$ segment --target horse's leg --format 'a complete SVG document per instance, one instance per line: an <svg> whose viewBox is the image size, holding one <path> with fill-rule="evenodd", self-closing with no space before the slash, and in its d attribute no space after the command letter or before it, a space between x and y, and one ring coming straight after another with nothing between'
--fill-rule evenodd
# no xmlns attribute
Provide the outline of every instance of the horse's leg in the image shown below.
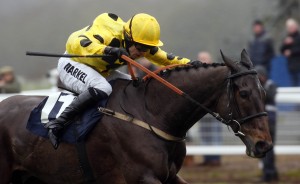
<svg viewBox="0 0 300 184"><path fill-rule="evenodd" d="M24 181L23 184L47 184L41 181L37 178L33 177L28 177L30 178L26 178L28 179Z"/></svg>
<svg viewBox="0 0 300 184"><path fill-rule="evenodd" d="M2 132L0 132L0 170L0 184L7 184L10 182L12 175L12 154L10 150L10 147L7 140L9 140L6 136L5 131L4 133L2 129Z"/></svg>
<svg viewBox="0 0 300 184"><path fill-rule="evenodd" d="M129 184L126 181L126 180L123 174L120 170L121 169L115 168L111 170L109 170L109 171L105 173L101 173L100 177L96 179L96 183L119 184Z"/></svg>
<svg viewBox="0 0 300 184"><path fill-rule="evenodd" d="M156 178L152 176L145 176L137 183L142 184L162 184L161 181L160 181Z"/></svg>
<svg viewBox="0 0 300 184"><path fill-rule="evenodd" d="M8 159L5 158L1 152L0 154L0 159L1 157L0 164L0 184L6 184L10 183L10 180L12 176L12 169L8 160Z"/></svg>
<svg viewBox="0 0 300 184"><path fill-rule="evenodd" d="M171 184L188 184L185 180L178 175L177 174L174 180L169 183Z"/></svg>
<svg viewBox="0 0 300 184"><path fill-rule="evenodd" d="M28 172L22 171L14 171L13 174L12 180L12 184L47 184L43 182L39 180L39 179L32 176L27 173Z"/></svg>

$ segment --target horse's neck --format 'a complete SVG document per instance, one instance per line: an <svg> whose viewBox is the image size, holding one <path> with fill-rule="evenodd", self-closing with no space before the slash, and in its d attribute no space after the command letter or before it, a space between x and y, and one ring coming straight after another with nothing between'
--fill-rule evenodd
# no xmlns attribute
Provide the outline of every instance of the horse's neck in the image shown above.
<svg viewBox="0 0 300 184"><path fill-rule="evenodd" d="M179 96L169 89L157 82L152 82L148 85L146 100L148 115L147 119L150 119L153 124L170 133L181 136L185 135L188 129L195 124L198 120L204 116L207 112L193 104L184 98ZM219 67L212 67L184 70L171 72L166 79L173 84L199 102L209 108L213 110L216 105L219 98L224 92L224 80L229 72L227 67L217 66Z"/></svg>
<svg viewBox="0 0 300 184"><path fill-rule="evenodd" d="M184 98L178 95L162 84L152 79L148 83L144 84L137 88L131 86L127 86L123 83L117 87L120 90L113 92L112 96L114 103L118 103L120 105L114 105L116 109L121 106L136 117L167 132L180 136L184 135L189 128L207 113L202 109L195 106L190 102ZM217 66L219 67L213 67L183 70L181 71L172 71L164 78L176 86L207 107L213 110L219 97L224 91L221 86L229 71L226 67Z"/></svg>

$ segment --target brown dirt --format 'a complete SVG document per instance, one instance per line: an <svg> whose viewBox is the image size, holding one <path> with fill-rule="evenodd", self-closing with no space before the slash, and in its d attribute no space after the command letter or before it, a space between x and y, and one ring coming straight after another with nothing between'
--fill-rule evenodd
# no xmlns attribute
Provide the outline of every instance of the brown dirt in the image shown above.
<svg viewBox="0 0 300 184"><path fill-rule="evenodd" d="M196 165L202 162L201 157L194 157L194 165L190 166L186 166L182 168L179 174L181 176L191 184L200 184L204 183L219 184L245 184L260 183L261 169L259 169L259 160L257 159L250 158L246 156L237 155L235 156L222 156L222 162L221 166L208 167L202 166L198 166ZM300 155L289 155L285 156L281 155L282 156L277 156L277 166L279 174L279 182L272 182L275 184L300 184Z"/></svg>

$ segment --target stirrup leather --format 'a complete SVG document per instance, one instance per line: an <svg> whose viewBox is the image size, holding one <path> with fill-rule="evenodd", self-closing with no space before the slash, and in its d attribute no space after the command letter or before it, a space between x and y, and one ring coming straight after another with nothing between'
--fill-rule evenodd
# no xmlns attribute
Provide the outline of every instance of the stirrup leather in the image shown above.
<svg viewBox="0 0 300 184"><path fill-rule="evenodd" d="M50 129L56 128L61 129L65 126L61 125L63 124L59 122L56 122L56 120L52 120L54 121L50 121L47 123L46 124L44 127Z"/></svg>

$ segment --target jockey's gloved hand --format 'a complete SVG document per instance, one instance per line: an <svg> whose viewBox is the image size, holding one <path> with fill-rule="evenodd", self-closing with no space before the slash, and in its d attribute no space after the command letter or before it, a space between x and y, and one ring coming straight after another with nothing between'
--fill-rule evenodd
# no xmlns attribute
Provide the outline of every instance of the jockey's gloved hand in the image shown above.
<svg viewBox="0 0 300 184"><path fill-rule="evenodd" d="M196 61L191 61L186 64L188 64L194 66L194 67L198 67L202 65L201 61L195 60Z"/></svg>
<svg viewBox="0 0 300 184"><path fill-rule="evenodd" d="M133 85L134 87L138 87L142 81L142 78L141 80L138 76L134 81L133 79Z"/></svg>
<svg viewBox="0 0 300 184"><path fill-rule="evenodd" d="M121 60L121 56L124 55L129 56L128 52L125 50L127 49L114 47L107 46L104 50L104 53L110 55L115 56L122 61L125 62L122 58Z"/></svg>

